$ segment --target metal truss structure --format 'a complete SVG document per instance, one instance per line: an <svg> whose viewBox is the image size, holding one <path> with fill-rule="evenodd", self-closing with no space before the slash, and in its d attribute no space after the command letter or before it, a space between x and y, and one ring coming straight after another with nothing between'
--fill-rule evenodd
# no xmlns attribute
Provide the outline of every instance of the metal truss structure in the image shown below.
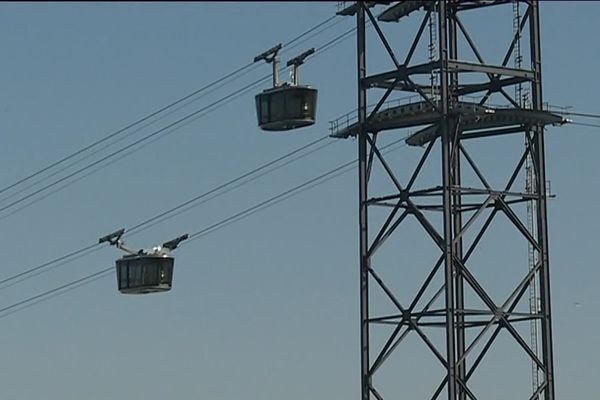
<svg viewBox="0 0 600 400"><path fill-rule="evenodd" d="M528 363L534 362L540 374L533 391L528 391L518 398L555 400L550 288L544 131L546 125L560 125L567 121L560 116L544 110L542 94L539 1L521 1L523 15L518 17L516 29L499 63L487 63L463 20L463 15L486 12L488 16L510 7L513 1L428 1L408 0L398 2L353 2L337 13L355 17L357 25L358 109L356 120L332 121L332 136L339 138L357 137L359 158L360 293L362 400L383 400L388 395L378 388L378 376L410 336L415 337L441 370L440 381L429 386L427 398L456 400L502 398L494 385L475 386L476 373L486 362L486 356L498 343L498 336L504 332ZM498 268L497 274L509 274L497 267L493 256L473 257L500 216L504 216L517 240L533 249L535 265L527 269L527 251L523 252L523 269L509 290L500 297L477 277L477 271L488 268ZM392 244L394 236L401 232L409 220L414 220L439 254L410 293L400 293L384 276L376 261L377 254L387 247L395 256L394 273L402 275L407 263L402 251L411 243ZM407 128L419 129L405 139L409 146L421 146L422 154L404 182L397 172L399 168L405 173L408 166L390 162L377 139ZM485 157L496 156L498 162L508 163L507 180L496 188L469 148L471 142L487 148ZM372 25L377 41L389 57L392 69L374 74L367 74L367 25ZM384 29L394 29L392 24L418 27L403 56L399 57ZM521 146L512 148L517 156L512 159L493 152L497 143L516 136L521 138ZM521 47L523 36L529 66L516 68L508 66L516 46ZM417 188L426 163L435 163L437 184ZM525 192L515 188L529 158L534 179ZM525 339L524 330L533 324L541 330L540 352ZM375 315L372 305L375 293L392 305L392 311ZM429 25L429 58L422 62L415 61L417 50L425 40ZM540 305L530 310L526 295L533 284L539 289ZM532 99L525 103L508 93L517 86L525 86ZM389 106L390 95L404 92L419 98ZM524 208L528 202L535 202L535 224L524 222ZM388 184L372 188L376 173L384 175ZM491 380L505 387L512 384L499 374ZM377 93L376 104L371 108L366 101L368 93ZM393 376L401 388L407 382L401 372ZM374 221L372 215L383 210L385 217ZM405 357L398 361L409 365L416 359ZM500 105L490 105L492 99L499 99ZM418 17L420 24L407 24ZM515 252L519 249L505 248L504 252ZM511 359L503 361L510 369ZM397 392L389 397L401 398Z"/></svg>

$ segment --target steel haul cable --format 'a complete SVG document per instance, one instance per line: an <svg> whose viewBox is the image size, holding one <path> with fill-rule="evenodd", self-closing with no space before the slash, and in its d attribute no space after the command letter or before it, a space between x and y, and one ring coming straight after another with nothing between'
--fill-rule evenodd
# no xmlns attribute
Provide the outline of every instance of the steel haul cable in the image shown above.
<svg viewBox="0 0 600 400"><path fill-rule="evenodd" d="M57 262L62 261L69 257L77 256L79 258L87 254L96 250L97 244L94 244L73 252L31 269L22 273L16 274L22 277L29 272L38 271L44 267ZM354 32L356 28L347 31L326 43L318 49L319 55L333 47L338 43L348 38L350 34ZM311 180L312 184L308 186L304 185L306 189L316 186L317 182L315 180ZM290 196L291 192L284 195L284 197L278 196L279 201ZM10 277L1 281L5 283L16 278ZM98 276L96 274L92 274L93 276L84 277L83 280ZM226 224L232 223L231 218L227 218ZM29 301L39 299L40 295L36 295L34 299L30 299ZM219 228L218 227L211 227L211 232ZM81 282L81 280L77 280L76 282L72 282L73 285ZM264 207L266 203L263 203L260 208ZM237 215L236 220L241 216ZM64 288L62 285L59 290ZM255 212L259 209L256 209L252 212ZM87 251L89 253L82 254ZM103 272L109 271L107 269ZM207 234L206 232L202 234Z"/></svg>
<svg viewBox="0 0 600 400"><path fill-rule="evenodd" d="M327 136L323 136L272 160L257 167L209 190L166 211L162 212L135 225L127 229L134 232L158 219L173 213L195 202L220 191L249 177L277 164L314 146L327 139ZM12 286L4 284L19 279L18 283L28 278L22 279L26 276L38 276L32 274L49 267L52 265L60 266L69 261L73 261L81 257L89 254L99 248L100 244L94 243L60 257L36 266L29 268L22 272L0 280L0 289Z"/></svg>
<svg viewBox="0 0 600 400"><path fill-rule="evenodd" d="M335 143L333 140L325 143L311 150L296 156L279 165L272 166L277 162L281 161L298 152L322 141L326 136L294 151L287 156L281 157L253 170L226 183L212 189L204 193L174 207L130 228L126 228L128 237L132 236L174 217L179 215L220 196L256 180L270 173L296 161L325 148ZM26 270L10 277L0 280L0 290L8 288L35 277L82 258L101 249L97 243L96 243L67 255ZM204 199L201 203L197 201ZM263 171L266 167L270 167Z"/></svg>
<svg viewBox="0 0 600 400"><path fill-rule="evenodd" d="M68 289L76 285L80 286L85 283L88 283L107 274L114 268L112 266L96 272L62 285L25 299L4 307L0 309L0 318L11 313L3 314L20 306L22 306L32 302L36 302L36 304L48 298L46 297L59 292L62 290ZM42 300L37 302L36 300Z"/></svg>
<svg viewBox="0 0 600 400"><path fill-rule="evenodd" d="M54 162L4 187L0 188L0 194L18 186L82 154L113 138L123 134L132 128L152 119L169 110L222 83L251 68L256 62L251 62L219 78L166 105L137 120L78 150L65 156ZM335 15L326 19L287 42L282 47L286 47L298 42L294 47L301 43L302 38L314 32L318 29L324 27L319 33L335 25L325 26L337 17Z"/></svg>
<svg viewBox="0 0 600 400"><path fill-rule="evenodd" d="M62 289L52 290L41 297L38 296L36 299L29 298L24 300L20 305L15 305L13 304L11 308L0 315L0 319L38 304L49 300L53 298L71 291L85 285L92 283L109 275L113 270L112 265L111 267L101 271L97 274L88 275L74 281L72 281L62 286Z"/></svg>
<svg viewBox="0 0 600 400"><path fill-rule="evenodd" d="M193 122L197 116L199 118L204 112L208 112L231 99L236 97L254 88L270 79L271 75L269 74L219 99L212 103L181 118L176 121L129 144L79 169L16 200L10 203L0 207L0 213L11 208L68 180L106 161L110 160L124 152L151 139L169 131L181 128L186 121ZM318 48L311 58L323 53L342 41L348 38L357 28L352 28L324 44ZM289 69L289 67L285 67L281 70ZM69 186L64 184L63 188Z"/></svg>
<svg viewBox="0 0 600 400"><path fill-rule="evenodd" d="M358 160L354 159L304 182L230 216L223 219L218 222L191 234L187 242L183 242L180 246L193 240L196 240L225 227L244 218L248 217L266 208L270 207L295 195L315 187L343 174L351 171ZM5 307L0 308L0 319L9 315L74 289L89 283L108 275L114 267L110 267L98 271L57 287L17 302ZM396 146L407 138L403 137L379 148L384 153L388 153L399 148L408 146L405 143L399 146Z"/></svg>
<svg viewBox="0 0 600 400"><path fill-rule="evenodd" d="M64 256L59 257L50 261L34 267L31 267L22 272L4 279L0 280L0 285L19 279L17 283L27 279L26 275L34 273L37 273L31 276L38 276L37 272L49 266L57 264L56 266L64 265L67 262L77 259L94 251L98 244L95 243L84 247L78 250L72 252ZM354 27L353 29L349 30L329 41L319 48L318 53L315 55L321 54L334 46L338 43L348 38L350 33L356 30ZM267 168L272 163L268 163L259 169ZM12 284L8 285L0 286L0 289L12 286ZM288 154L290 156L296 153L298 149ZM181 205L181 207L175 207L178 209L185 205ZM238 181L240 179L234 179L234 181ZM142 226L137 226L136 229Z"/></svg>

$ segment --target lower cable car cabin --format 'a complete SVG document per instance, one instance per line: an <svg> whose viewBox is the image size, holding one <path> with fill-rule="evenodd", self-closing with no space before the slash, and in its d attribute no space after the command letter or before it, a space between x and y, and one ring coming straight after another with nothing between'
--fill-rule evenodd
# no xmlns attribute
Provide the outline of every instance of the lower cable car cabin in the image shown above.
<svg viewBox="0 0 600 400"><path fill-rule="evenodd" d="M285 131L313 125L315 122L317 99L317 90L306 86L283 85L265 90L255 96L258 121L260 128L266 131Z"/></svg>
<svg viewBox="0 0 600 400"><path fill-rule="evenodd" d="M172 287L172 283L174 263L174 258L164 255L137 254L133 255L126 255L116 261L116 268L118 284L118 290L124 294L145 294L169 291Z"/></svg>

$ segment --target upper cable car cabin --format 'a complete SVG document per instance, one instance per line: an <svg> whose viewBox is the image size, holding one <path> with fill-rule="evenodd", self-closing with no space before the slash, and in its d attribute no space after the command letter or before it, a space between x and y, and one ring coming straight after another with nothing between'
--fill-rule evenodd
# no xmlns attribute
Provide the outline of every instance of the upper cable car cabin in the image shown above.
<svg viewBox="0 0 600 400"><path fill-rule="evenodd" d="M273 87L265 90L255 96L256 109L259 128L268 131L285 131L313 125L316 120L317 98L317 89L299 84L299 67L307 57L315 52L314 48L307 51L287 62L287 66L293 66L293 83L279 83L279 57L278 53L282 46L280 44L256 57L254 61L264 60L273 64Z"/></svg>
<svg viewBox="0 0 600 400"><path fill-rule="evenodd" d="M315 123L317 100L317 90L307 86L300 86L285 85L265 90L255 97L258 121L260 128L266 131L283 131L300 128L312 125Z"/></svg>

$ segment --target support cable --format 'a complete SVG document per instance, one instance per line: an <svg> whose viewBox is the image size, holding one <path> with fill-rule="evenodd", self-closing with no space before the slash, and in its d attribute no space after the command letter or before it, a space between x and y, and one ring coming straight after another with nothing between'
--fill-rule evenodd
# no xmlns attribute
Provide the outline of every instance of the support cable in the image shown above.
<svg viewBox="0 0 600 400"><path fill-rule="evenodd" d="M588 127L600 128L600 124L581 123L579 122L570 122L571 125L574 125Z"/></svg>
<svg viewBox="0 0 600 400"><path fill-rule="evenodd" d="M180 247L193 240L197 240L225 227L248 217L258 212L271 207L294 196L304 192L353 170L359 159L354 159L328 171L256 204L205 228L191 234L188 240L180 244ZM8 306L0 308L0 319L20 311L95 281L109 274L115 268L111 266L57 287L14 303ZM407 146L404 142L408 135L381 147L380 150L385 154Z"/></svg>
<svg viewBox="0 0 600 400"><path fill-rule="evenodd" d="M169 216L179 210L224 189L256 174L304 151L318 144L328 138L328 136L323 136L274 159L211 189L180 204L143 221L131 227L126 229L127 233L138 231L143 227L157 220L162 218L162 222L168 219ZM50 270L82 257L100 249L101 245L98 243L94 243L39 265L29 268L24 271L0 280L0 290L14 285L4 285L11 281L18 280L17 283L38 275L40 274L32 274L44 270ZM278 166L269 171L274 171L283 166ZM52 264L54 267L48 269Z"/></svg>
<svg viewBox="0 0 600 400"><path fill-rule="evenodd" d="M227 95L214 102L195 111L133 142L112 152L107 155L56 180L4 206L0 207L0 212L4 211L27 200L32 197L53 187L107 160L112 159L129 149L150 139L188 120L206 110L217 105L243 91L251 88L263 82L270 77L270 74L255 81L250 84Z"/></svg>
<svg viewBox="0 0 600 400"><path fill-rule="evenodd" d="M39 265L29 268L22 272L0 280L0 290L13 285L3 285L7 283L18 279L18 283L29 278L25 276L36 273L30 277L39 275L38 272L52 265L56 265L50 269L52 269L89 254L97 250L98 244L94 244L86 246L70 253ZM341 34L319 47L317 51L321 54L348 38L356 29L356 27ZM299 148L277 159L279 161L292 156L305 149L327 138L324 137ZM180 209L191 203L189 200L164 213L162 213L151 219L145 221L145 223L149 223L170 213ZM243 174L242 176L235 178L225 185L220 185L224 187L240 181L251 174ZM263 170L274 164L276 159L259 167L254 170L256 172ZM216 192L219 189L212 189L196 198L198 200ZM138 229L142 227L142 223L132 228ZM268 79L268 75L263 78ZM97 161L94 165L98 164Z"/></svg>
<svg viewBox="0 0 600 400"><path fill-rule="evenodd" d="M3 193L41 174L101 144L148 120L181 103L227 79L251 67L255 62L247 64L220 78L161 108L98 140L60 159L39 170L34 172L27 176L20 179L15 182L0 189L0 193Z"/></svg>
<svg viewBox="0 0 600 400"><path fill-rule="evenodd" d="M575 112L565 111L553 111L555 110L551 111L551 112L556 114L568 116L574 116L590 118L600 119L600 114L588 113Z"/></svg>
<svg viewBox="0 0 600 400"><path fill-rule="evenodd" d="M275 161L281 161L285 158L282 157L256 169L239 177L191 199L172 208L127 230L127 236L131 236L177 216L209 201L213 199L254 181L272 172L334 144L336 140L330 140L307 152L299 155L279 165L267 169L263 168L275 163ZM328 137L324 137L308 144L315 145ZM256 175L251 177L252 173ZM198 202L200 200L204 201Z"/></svg>
<svg viewBox="0 0 600 400"><path fill-rule="evenodd" d="M98 280L109 276L113 270L113 266L109 269L103 270L102 273L89 275L65 285L65 287L61 290L57 290L42 297L35 299L25 299L21 305L12 307L3 314L0 315L0 319L4 318L8 316L31 307L35 305L49 300L78 288L94 282Z"/></svg>
<svg viewBox="0 0 600 400"><path fill-rule="evenodd" d="M231 79L249 69L257 63L252 62L240 67L210 83L205 85L178 99L121 128L78 150L65 156L54 162L4 187L0 188L0 194L18 186L86 152L113 138L123 134L132 128L150 120L177 106L218 85ZM320 28L325 27L311 36L310 39L337 24L337 22L329 26L325 26L338 16L335 15L328 18L285 43L282 47L286 47L298 42L298 43L289 49L297 46L308 39L299 41L304 37L314 32ZM196 101L205 96L200 96L191 101ZM163 118L163 116L153 121L152 124ZM191 104L190 101L183 106Z"/></svg>
<svg viewBox="0 0 600 400"><path fill-rule="evenodd" d="M42 300L44 297L49 296L56 293L74 286L76 285L80 285L86 282L91 282L94 278L98 278L104 275L106 275L115 268L112 266L91 274L54 288L28 298L17 302L5 307L0 308L0 318L4 318L7 314L2 315L2 313L5 313L16 308L38 300Z"/></svg>
<svg viewBox="0 0 600 400"><path fill-rule="evenodd" d="M181 128L183 123L189 123L222 105L234 98L259 86L270 79L270 73L253 82L217 100L212 103L181 118L119 149L114 151L109 154L54 181L10 203L0 207L0 212L5 211L76 176L102 163L113 159L122 153L153 138L158 138L171 133L176 130ZM343 40L349 37L356 30L353 28L332 39L317 49L315 53L311 58L323 53L338 44ZM287 66L281 69L284 70L289 68ZM63 187L69 186L65 184ZM111 164L109 163L104 166Z"/></svg>

